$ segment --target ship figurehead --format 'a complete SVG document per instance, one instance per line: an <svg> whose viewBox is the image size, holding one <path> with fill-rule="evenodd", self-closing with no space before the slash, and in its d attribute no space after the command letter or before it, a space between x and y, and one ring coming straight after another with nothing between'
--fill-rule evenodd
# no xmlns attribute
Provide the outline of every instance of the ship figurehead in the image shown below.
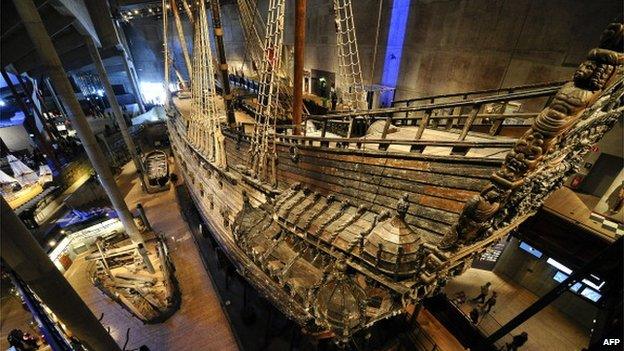
<svg viewBox="0 0 624 351"><path fill-rule="evenodd" d="M472 244L515 222L519 222L536 211L548 195L563 185L563 180L578 168L583 156L623 115L618 103L622 96L622 79L624 24L612 22L602 34L599 47L591 50L575 72L572 80L561 87L547 107L539 113L532 125L507 155L501 168L493 173L487 186L465 204L458 222L446 234L439 245L440 250L456 251L461 247Z"/></svg>

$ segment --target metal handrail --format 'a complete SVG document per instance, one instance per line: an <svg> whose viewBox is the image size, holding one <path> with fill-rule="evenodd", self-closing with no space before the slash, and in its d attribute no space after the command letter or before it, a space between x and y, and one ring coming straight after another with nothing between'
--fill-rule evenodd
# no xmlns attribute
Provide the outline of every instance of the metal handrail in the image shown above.
<svg viewBox="0 0 624 351"><path fill-rule="evenodd" d="M456 107L464 107L479 106L487 103L498 102L504 102L512 100L526 99L551 96L559 90L559 86L556 86L537 90L525 92L512 93L501 95L496 95L459 101L428 104L424 105L386 108L369 110L343 112L323 115L307 115L306 119L320 120L321 121L335 119L342 119L359 116L386 116L397 113L424 111Z"/></svg>
<svg viewBox="0 0 624 351"><path fill-rule="evenodd" d="M408 104L412 102L427 100L433 100L442 98L461 97L465 99L469 96L474 95L486 94L495 93L506 91L509 93L515 92L519 90L523 90L540 88L547 87L556 86L560 87L562 85L566 83L566 81L557 81L555 82L548 82L535 84L531 84L512 87L496 89L475 90L475 91L442 94L425 96L406 99L398 100L393 101L393 105L401 103L405 103Z"/></svg>

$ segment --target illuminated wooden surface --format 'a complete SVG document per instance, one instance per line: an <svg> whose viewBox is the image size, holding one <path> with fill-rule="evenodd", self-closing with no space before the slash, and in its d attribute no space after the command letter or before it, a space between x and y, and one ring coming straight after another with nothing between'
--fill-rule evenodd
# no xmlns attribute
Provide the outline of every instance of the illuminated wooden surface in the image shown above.
<svg viewBox="0 0 624 351"><path fill-rule="evenodd" d="M125 340L126 330L130 327L130 336L127 349L135 349L145 343L152 350L237 350L237 345L221 306L203 265L186 223L182 219L173 188L168 191L154 194L143 194L135 177L131 176L130 170L134 170L134 165L127 165L118 180L130 208L135 208L137 202L141 202L155 231L166 233L170 250L176 269L176 274L182 294L181 308L169 319L162 324L145 325L104 295L90 283L87 274L85 261L81 259L74 263L65 275L97 317L104 313L102 321L105 327L111 327L111 334L122 347Z"/></svg>
<svg viewBox="0 0 624 351"><path fill-rule="evenodd" d="M551 194L544 203L544 208L548 209L569 220L594 232L599 235L606 237L612 240L616 240L616 234L603 228L601 223L595 221L590 219L590 215L598 199L593 199L591 195L580 194L575 192L569 188L565 186Z"/></svg>
<svg viewBox="0 0 624 351"><path fill-rule="evenodd" d="M7 201L12 209L16 209L29 201L35 197L43 191L43 189L39 183L35 183L35 184L25 187L20 190L12 195Z"/></svg>

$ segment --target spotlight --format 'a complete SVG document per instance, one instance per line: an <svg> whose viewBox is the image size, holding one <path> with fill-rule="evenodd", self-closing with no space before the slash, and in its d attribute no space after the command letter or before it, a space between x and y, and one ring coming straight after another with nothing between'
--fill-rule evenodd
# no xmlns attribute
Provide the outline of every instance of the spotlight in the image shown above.
<svg viewBox="0 0 624 351"><path fill-rule="evenodd" d="M49 245L50 247L54 247L57 243L56 240L53 239L49 241Z"/></svg>

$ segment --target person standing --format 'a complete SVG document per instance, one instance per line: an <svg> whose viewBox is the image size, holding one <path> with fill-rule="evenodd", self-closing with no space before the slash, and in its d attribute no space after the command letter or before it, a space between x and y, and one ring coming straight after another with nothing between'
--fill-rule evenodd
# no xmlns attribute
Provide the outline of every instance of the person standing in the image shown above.
<svg viewBox="0 0 624 351"><path fill-rule="evenodd" d="M527 342L528 338L528 333L526 332L522 332L522 333L513 337L512 342L507 344L507 351L516 351Z"/></svg>
<svg viewBox="0 0 624 351"><path fill-rule="evenodd" d="M484 313L489 313L492 307L494 307L497 301L497 292L493 291L492 296L485 301L484 306Z"/></svg>
<svg viewBox="0 0 624 351"><path fill-rule="evenodd" d="M334 111L336 110L338 99L337 94L334 88L332 86L330 94L331 100L331 110Z"/></svg>
<svg viewBox="0 0 624 351"><path fill-rule="evenodd" d="M479 319L480 316L479 311L477 308L473 308L470 312L469 315L471 320L475 325L478 323Z"/></svg>
<svg viewBox="0 0 624 351"><path fill-rule="evenodd" d="M490 286L491 286L491 282L487 282L487 283L480 287L480 294L471 301L479 301L482 303L484 302L489 292Z"/></svg>

